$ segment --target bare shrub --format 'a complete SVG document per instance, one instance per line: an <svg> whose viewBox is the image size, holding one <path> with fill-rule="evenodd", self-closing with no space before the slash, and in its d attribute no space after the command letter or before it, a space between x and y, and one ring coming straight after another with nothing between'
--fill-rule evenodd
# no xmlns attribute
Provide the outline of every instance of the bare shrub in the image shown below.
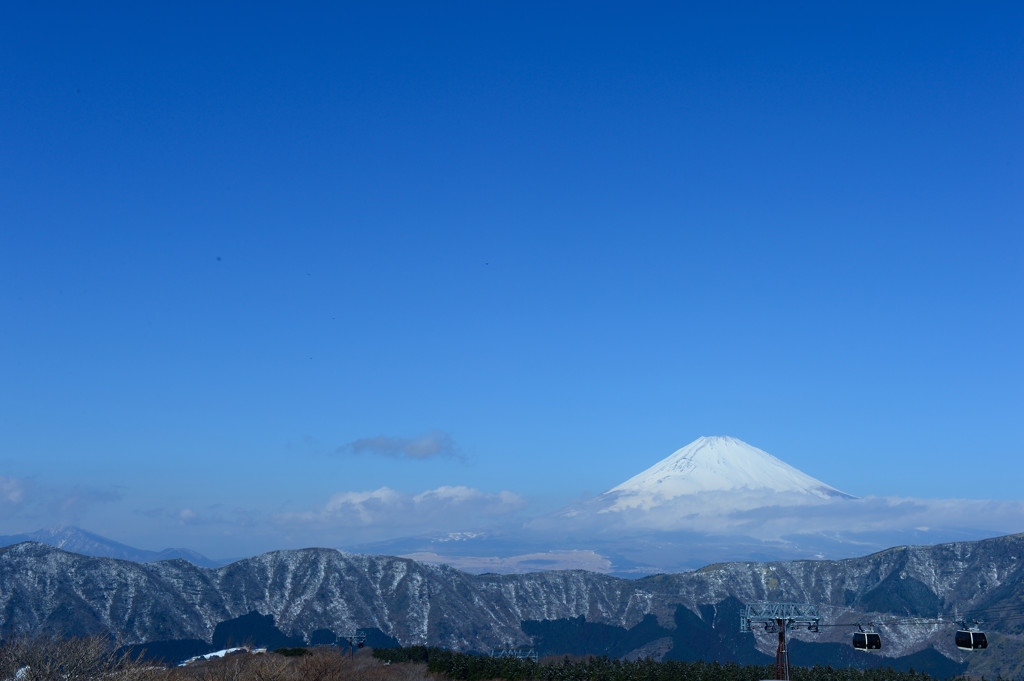
<svg viewBox="0 0 1024 681"><path fill-rule="evenodd" d="M145 681L158 678L160 671L130 659L126 653L117 653L117 646L106 636L95 636L64 638L52 635L41 635L33 637L18 637L4 643L0 650L0 679L17 679L21 681L51 681L55 679L70 681Z"/></svg>
<svg viewBox="0 0 1024 681"><path fill-rule="evenodd" d="M247 666L247 681L289 681L296 678L294 673L292 660L284 656L273 654L259 654L251 657Z"/></svg>
<svg viewBox="0 0 1024 681"><path fill-rule="evenodd" d="M296 666L299 677L305 681L344 681L352 676L353 663L339 648L314 648L310 654L300 659Z"/></svg>
<svg viewBox="0 0 1024 681"><path fill-rule="evenodd" d="M53 637L15 638L0 646L0 681L53 681L57 679L71 681L444 681L443 677L428 672L425 664L411 663L384 664L365 651L359 651L354 657L339 648L313 648L307 655L291 657L270 653L256 654L241 652L199 662L183 667L152 667L119 654L106 637L63 639Z"/></svg>

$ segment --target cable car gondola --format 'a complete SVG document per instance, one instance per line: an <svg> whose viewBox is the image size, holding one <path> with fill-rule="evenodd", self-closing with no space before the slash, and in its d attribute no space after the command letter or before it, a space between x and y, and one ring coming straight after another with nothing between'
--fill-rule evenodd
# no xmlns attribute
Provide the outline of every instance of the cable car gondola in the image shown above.
<svg viewBox="0 0 1024 681"><path fill-rule="evenodd" d="M852 641L854 649L863 651L872 650L879 650L881 647L881 639L878 633L871 631L859 631L854 633Z"/></svg>
<svg viewBox="0 0 1024 681"><path fill-rule="evenodd" d="M958 648L964 650L978 650L987 648L987 638L985 633L974 628L959 629L955 635L955 643Z"/></svg>

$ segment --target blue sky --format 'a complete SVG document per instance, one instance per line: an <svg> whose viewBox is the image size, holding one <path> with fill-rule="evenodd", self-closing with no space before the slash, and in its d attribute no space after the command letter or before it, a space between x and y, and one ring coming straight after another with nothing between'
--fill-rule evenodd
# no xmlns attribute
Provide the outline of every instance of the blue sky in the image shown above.
<svg viewBox="0 0 1024 681"><path fill-rule="evenodd" d="M68 522L147 549L182 544L216 556L449 529L541 513L614 486L703 434L737 436L835 487L859 496L1018 500L1024 437L1022 157L1024 11L1017 3L382 3L284 6L264 3L7 4L0 11L0 535ZM332 502L366 497L403 510L386 521L331 516Z"/></svg>

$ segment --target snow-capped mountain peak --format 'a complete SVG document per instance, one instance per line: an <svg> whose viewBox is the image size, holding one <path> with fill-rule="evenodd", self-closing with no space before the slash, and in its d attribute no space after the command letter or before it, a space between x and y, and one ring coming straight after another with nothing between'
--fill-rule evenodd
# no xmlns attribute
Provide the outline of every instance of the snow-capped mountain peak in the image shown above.
<svg viewBox="0 0 1024 681"><path fill-rule="evenodd" d="M733 437L719 436L700 438L647 469L601 495L608 501L614 499L609 510L652 506L658 503L689 495L711 492L720 493L740 493L744 492L785 495L791 502L802 499L854 498L800 471L768 453Z"/></svg>

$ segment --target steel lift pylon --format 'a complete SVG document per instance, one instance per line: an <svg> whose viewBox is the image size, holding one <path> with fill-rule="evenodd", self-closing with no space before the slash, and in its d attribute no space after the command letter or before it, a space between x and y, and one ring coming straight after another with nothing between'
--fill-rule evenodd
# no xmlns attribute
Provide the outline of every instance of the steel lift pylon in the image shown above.
<svg viewBox="0 0 1024 681"><path fill-rule="evenodd" d="M786 645L786 629L805 628L815 633L819 630L820 618L817 606L811 604L760 602L748 604L745 611L741 616L741 631L752 631L755 625L763 626L767 631L778 631L775 680L786 681L790 680L788 653Z"/></svg>

